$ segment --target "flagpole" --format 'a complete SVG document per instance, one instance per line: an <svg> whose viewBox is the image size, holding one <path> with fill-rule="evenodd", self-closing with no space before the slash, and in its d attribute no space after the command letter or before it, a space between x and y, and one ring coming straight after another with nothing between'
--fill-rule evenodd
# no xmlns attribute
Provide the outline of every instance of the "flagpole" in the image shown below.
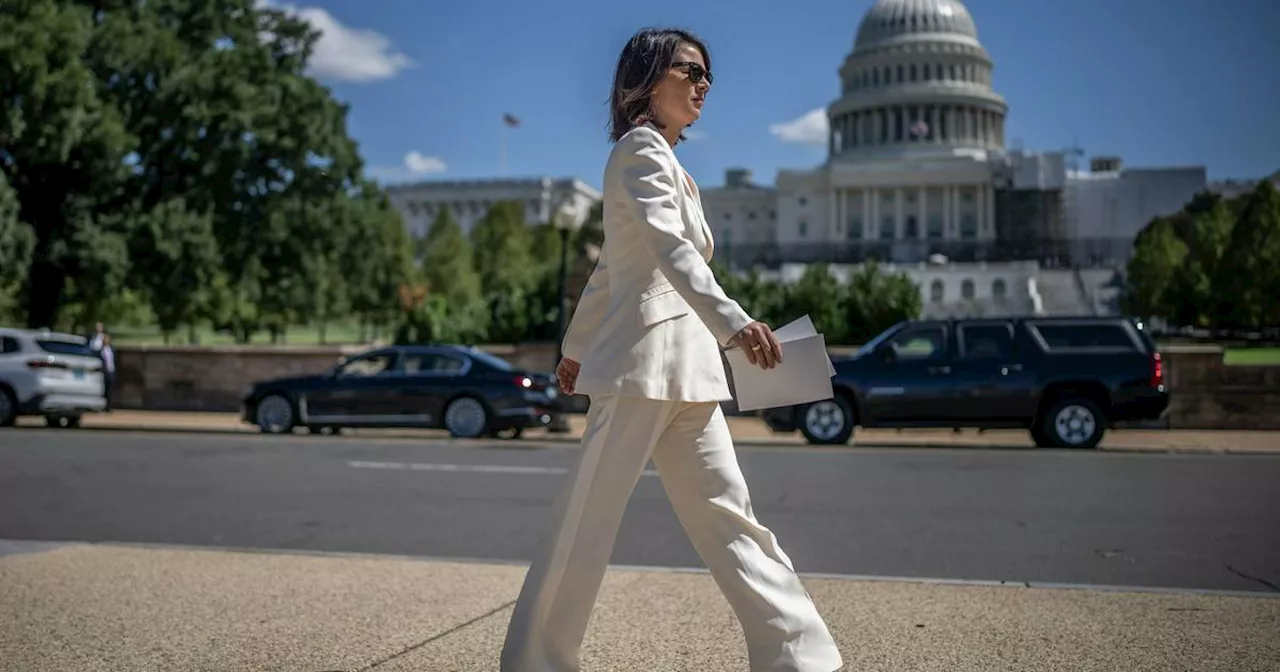
<svg viewBox="0 0 1280 672"><path fill-rule="evenodd" d="M507 141L509 129L509 125L504 122L502 126L501 147L500 172L500 177L505 177L507 172Z"/></svg>

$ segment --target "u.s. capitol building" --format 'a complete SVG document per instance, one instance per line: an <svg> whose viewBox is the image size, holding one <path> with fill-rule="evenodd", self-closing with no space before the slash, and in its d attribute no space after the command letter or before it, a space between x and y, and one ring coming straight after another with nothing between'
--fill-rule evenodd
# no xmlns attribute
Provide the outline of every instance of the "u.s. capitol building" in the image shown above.
<svg viewBox="0 0 1280 672"><path fill-rule="evenodd" d="M960 0L880 0L863 17L853 48L839 68L840 96L826 107L828 161L812 170L782 170L774 187L755 184L746 170L728 170L724 187L704 189L702 202L717 239L717 256L735 268L767 268L785 278L797 276L805 263L855 264L873 258L909 273L919 283L928 315L1001 314L1027 312L1087 313L1107 311L1117 293L1115 271L1128 255L1135 234L1154 217L1175 212L1207 185L1205 167L1123 169L1118 158L1096 157L1085 171L1075 171L1076 151L1032 153L1007 149L1005 127L1010 104L994 89L994 63L980 41L974 19Z"/></svg>

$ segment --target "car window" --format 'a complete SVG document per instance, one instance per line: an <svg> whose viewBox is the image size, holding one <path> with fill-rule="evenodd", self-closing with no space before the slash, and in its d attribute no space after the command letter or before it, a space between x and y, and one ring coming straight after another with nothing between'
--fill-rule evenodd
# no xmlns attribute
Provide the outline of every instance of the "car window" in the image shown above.
<svg viewBox="0 0 1280 672"><path fill-rule="evenodd" d="M52 339L40 339L36 340L37 346L43 351L54 354L70 355L90 357L98 357L98 353L85 343Z"/></svg>
<svg viewBox="0 0 1280 672"><path fill-rule="evenodd" d="M1120 324L1041 324L1032 325L1050 351L1103 348L1108 349L1122 349L1131 350L1135 349L1135 342L1126 329Z"/></svg>
<svg viewBox="0 0 1280 672"><path fill-rule="evenodd" d="M20 346L18 342L14 337L0 337L0 354L6 354L18 352L20 351Z"/></svg>
<svg viewBox="0 0 1280 672"><path fill-rule="evenodd" d="M403 369L406 374L437 374L460 373L466 364L459 358L437 353L413 353L405 355Z"/></svg>
<svg viewBox="0 0 1280 672"><path fill-rule="evenodd" d="M338 372L339 377L370 377L379 375L389 370L394 361L394 355L390 353L380 353L366 356L351 360L341 366Z"/></svg>
<svg viewBox="0 0 1280 672"><path fill-rule="evenodd" d="M471 350L468 354L474 359L482 362L499 371L513 372L517 369L509 362L501 358L486 352L479 350Z"/></svg>
<svg viewBox="0 0 1280 672"><path fill-rule="evenodd" d="M970 360L979 359L1011 359L1013 354L1013 342L1011 326L1007 324L992 324L990 325L962 325L960 329L961 343L963 347L963 357Z"/></svg>
<svg viewBox="0 0 1280 672"><path fill-rule="evenodd" d="M889 345L895 353L896 358L900 361L915 361L941 358L945 355L946 347L945 330L940 326L935 327L921 327L906 330L889 340Z"/></svg>

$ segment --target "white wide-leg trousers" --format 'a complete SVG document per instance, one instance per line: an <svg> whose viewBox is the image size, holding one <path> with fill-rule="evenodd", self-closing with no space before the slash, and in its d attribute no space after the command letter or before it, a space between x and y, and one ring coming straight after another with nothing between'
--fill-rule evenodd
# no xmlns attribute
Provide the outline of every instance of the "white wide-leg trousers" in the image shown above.
<svg viewBox="0 0 1280 672"><path fill-rule="evenodd" d="M774 535L756 520L720 404L666 401L631 397L593 397L579 459L555 505L552 532L534 559L513 612L501 658L501 672L578 672L581 646L628 500L647 462L652 459L679 520L743 627L752 672L832 672L842 667L842 658L825 624Z"/></svg>

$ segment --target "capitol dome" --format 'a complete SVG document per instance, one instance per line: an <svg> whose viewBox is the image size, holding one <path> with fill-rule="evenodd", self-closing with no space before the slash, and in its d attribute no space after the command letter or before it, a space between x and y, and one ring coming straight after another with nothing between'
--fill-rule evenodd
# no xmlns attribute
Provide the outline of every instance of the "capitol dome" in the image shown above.
<svg viewBox="0 0 1280 672"><path fill-rule="evenodd" d="M987 151L1003 149L1007 103L993 88L993 62L979 40L975 21L961 0L878 0L866 13L858 28L853 49L840 69L842 96L828 107L830 157L834 160L857 160L929 155L984 156Z"/></svg>
<svg viewBox="0 0 1280 672"><path fill-rule="evenodd" d="M966 7L957 0L882 0L870 9L864 17L858 29L855 49L866 49L892 42L926 36L936 39L940 35L963 38L977 43L978 37L975 24Z"/></svg>

